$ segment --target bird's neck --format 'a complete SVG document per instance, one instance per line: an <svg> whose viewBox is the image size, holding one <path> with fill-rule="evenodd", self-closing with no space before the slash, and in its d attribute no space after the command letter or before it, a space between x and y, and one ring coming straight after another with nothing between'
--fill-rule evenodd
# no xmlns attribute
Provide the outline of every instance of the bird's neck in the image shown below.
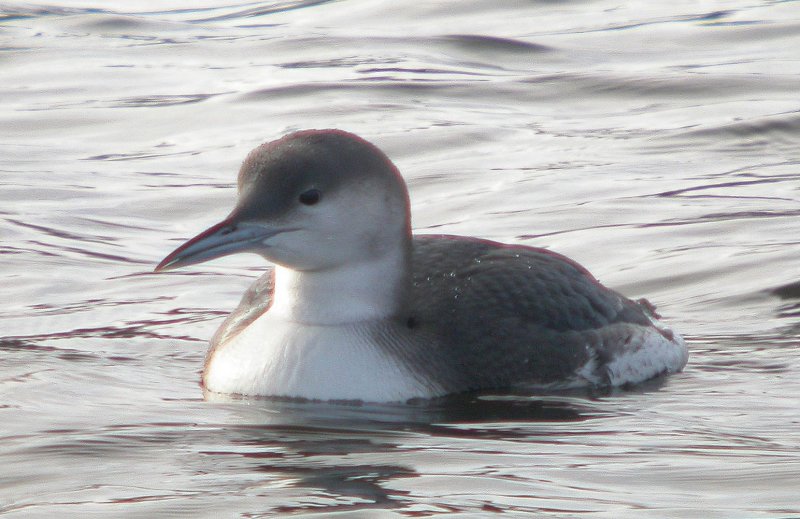
<svg viewBox="0 0 800 519"><path fill-rule="evenodd" d="M272 306L269 313L276 318L311 325L337 325L384 319L398 315L405 305L411 284L410 248L403 247L377 257L329 269L314 271L299 271L276 265L274 297Z"/></svg>

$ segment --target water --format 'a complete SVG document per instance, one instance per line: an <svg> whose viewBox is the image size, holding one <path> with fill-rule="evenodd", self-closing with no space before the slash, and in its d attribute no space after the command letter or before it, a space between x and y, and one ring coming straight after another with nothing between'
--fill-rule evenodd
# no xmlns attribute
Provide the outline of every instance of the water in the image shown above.
<svg viewBox="0 0 800 519"><path fill-rule="evenodd" d="M0 514L10 517L164 517L264 517L285 514L328 517L487 516L500 511L511 517L800 517L799 400L800 230L800 5L796 2L486 2L301 1L264 3L63 1L58 3L0 5L0 280ZM427 405L354 407L262 401L205 401L197 381L207 340L262 266L255 257L237 256L166 275L151 275L152 267L180 242L223 217L233 204L235 171L249 149L293 129L336 126L362 135L385 149L409 181L416 231L464 234L552 248L581 262L605 283L632 297L647 296L690 342L691 360L684 373L627 391L549 395L498 394L458 397Z"/></svg>

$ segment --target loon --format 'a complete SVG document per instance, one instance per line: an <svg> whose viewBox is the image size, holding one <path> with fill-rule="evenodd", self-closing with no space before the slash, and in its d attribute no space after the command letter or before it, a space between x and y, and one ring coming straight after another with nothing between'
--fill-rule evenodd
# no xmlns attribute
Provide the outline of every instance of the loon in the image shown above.
<svg viewBox="0 0 800 519"><path fill-rule="evenodd" d="M228 317L212 339L201 379L206 392L333 401L401 402L475 390L524 387L554 389L633 384L684 368L689 356L683 337L660 323L652 305L644 300L635 302L600 284L583 266L550 250L453 235L412 235L408 189L399 171L380 149L352 133L331 129L299 131L259 146L246 157L238 176L238 203L227 218L188 241L166 257L154 270L166 271L241 252L256 253L275 265L249 288L237 309Z"/></svg>

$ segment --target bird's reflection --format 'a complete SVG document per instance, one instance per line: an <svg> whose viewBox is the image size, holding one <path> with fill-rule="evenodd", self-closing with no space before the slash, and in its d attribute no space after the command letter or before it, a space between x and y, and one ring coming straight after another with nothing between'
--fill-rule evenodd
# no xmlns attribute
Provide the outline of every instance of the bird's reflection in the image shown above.
<svg viewBox="0 0 800 519"><path fill-rule="evenodd" d="M617 389L610 393L583 392L553 395L531 394L523 392L462 394L430 401L413 402L401 405L339 404L268 399L237 399L229 396L205 394L207 401L230 411L230 422L218 427L217 448L202 453L210 466L258 474L264 488L277 488L284 499L272 509L274 513L330 512L405 506L408 499L407 492L390 483L399 479L418 477L422 472L415 467L432 450L479 456L481 449L498 448L510 441L520 444L531 443L530 454L535 455L536 443L576 430L591 431L590 421L611 416L615 394L627 392ZM634 391L656 391L663 382L655 381ZM297 490L297 499L293 499L287 488Z"/></svg>

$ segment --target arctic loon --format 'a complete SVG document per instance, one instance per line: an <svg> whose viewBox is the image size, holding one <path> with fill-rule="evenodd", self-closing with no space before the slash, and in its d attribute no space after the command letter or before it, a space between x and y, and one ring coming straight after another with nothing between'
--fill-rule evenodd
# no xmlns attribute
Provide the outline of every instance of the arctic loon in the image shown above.
<svg viewBox="0 0 800 519"><path fill-rule="evenodd" d="M412 235L408 191L399 171L381 150L357 136L340 130L305 130L262 145L249 153L238 174L238 203L227 218L180 246L157 266L155 271L170 270L241 252L256 253L276 266L256 281L213 338L201 379L206 390L219 393L329 400L396 402L474 390L517 387L562 388L623 385L682 370L689 356L683 338L659 322L652 306L643 301L635 302L600 284L587 270L575 262L549 250L451 235Z"/></svg>

